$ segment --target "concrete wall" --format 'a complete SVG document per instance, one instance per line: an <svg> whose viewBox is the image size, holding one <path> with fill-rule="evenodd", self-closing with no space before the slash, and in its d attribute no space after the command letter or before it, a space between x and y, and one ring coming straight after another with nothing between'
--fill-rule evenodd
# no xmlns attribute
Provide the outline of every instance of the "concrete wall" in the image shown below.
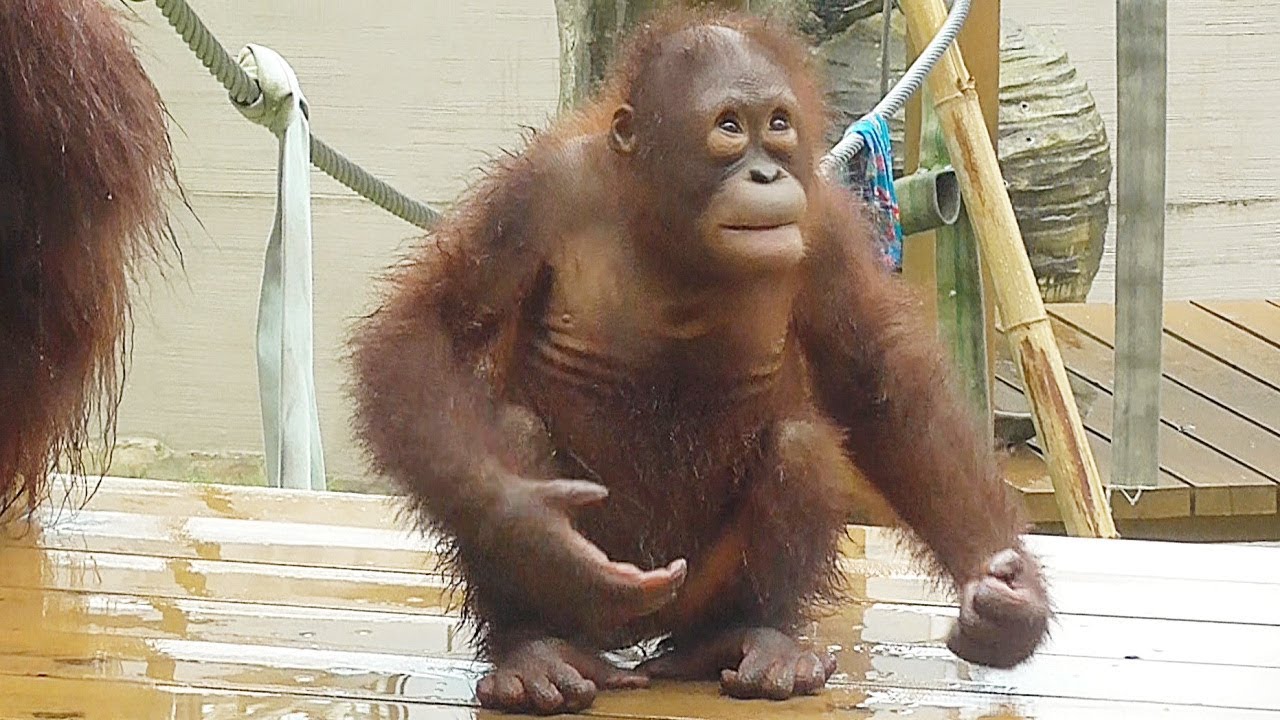
<svg viewBox="0 0 1280 720"><path fill-rule="evenodd" d="M1168 142L1165 293L1168 299L1280 297L1280 166L1275 159L1280 151L1280 78L1280 4L1271 0L1201 0L1168 3ZM1114 0L1079 0L1073 4L1048 0L1002 0L1005 13L1065 50L1091 88L1112 139L1116 131ZM1107 250L1090 301L1110 301L1114 295L1114 206Z"/></svg>
<svg viewBox="0 0 1280 720"><path fill-rule="evenodd" d="M541 125L555 109L558 46L551 0L388 0L364 5L336 0L195 0L198 11L234 53L246 41L270 45L293 63L311 103L313 129L334 146L414 196L439 204L458 194L490 153L515 145L522 125ZM260 446L253 340L262 250L272 222L275 145L268 133L240 118L223 93L149 3L128 4L140 17L137 33L145 61L174 113L179 168L202 226L184 212L178 215L186 269L148 284L138 320L134 366L121 415L121 434L155 437L179 450L257 451ZM1272 1L1216 0L1170 4L1171 39L1168 297L1277 297L1280 172L1272 160L1280 150L1280 53L1280 13ZM317 361L320 404L330 471L341 476L361 473L347 433L348 407L342 395L341 341L352 319L368 309L367 282L416 230L368 204L316 171L314 211ZM1004 0L1005 12L1065 47L1088 80L1114 133L1113 0ZM1109 300L1112 262L1107 260L1093 298Z"/></svg>
<svg viewBox="0 0 1280 720"><path fill-rule="evenodd" d="M290 60L310 100L312 129L334 147L408 193L434 204L454 198L493 152L517 143L521 124L542 125L556 106L558 44L552 3L527 0L384 0L375 4L325 0L194 0L193 5L233 54L246 42L268 45ZM253 341L263 252L273 222L276 143L266 130L250 123L229 105L225 95L151 3L128 3L143 21L136 31L142 54L173 114L179 170L200 223L183 210L178 215L186 269L150 283L138 317L133 369L120 419L120 434L156 437L176 450L259 451L261 444ZM360 470L347 438L348 409L340 387L345 377L341 344L353 318L369 310L368 282L419 231L363 200L318 171L313 171L314 204L316 368L329 468L335 474L354 474Z"/></svg>

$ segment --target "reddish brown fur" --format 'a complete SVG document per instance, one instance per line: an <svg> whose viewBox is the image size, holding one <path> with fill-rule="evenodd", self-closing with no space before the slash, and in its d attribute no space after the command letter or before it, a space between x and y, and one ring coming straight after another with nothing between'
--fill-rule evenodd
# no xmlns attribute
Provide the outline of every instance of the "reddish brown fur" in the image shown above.
<svg viewBox="0 0 1280 720"><path fill-rule="evenodd" d="M94 418L99 417L105 447L110 448L128 353L131 280L147 261L162 256L164 239L172 239L162 193L168 183L176 185L162 101L135 55L120 16L99 0L6 0L0 4L0 347L4 348L0 366L0 514L10 508L32 509L46 495L48 474L60 465L75 475L83 471Z"/></svg>
<svg viewBox="0 0 1280 720"><path fill-rule="evenodd" d="M913 295L875 262L867 223L848 194L814 177L824 125L822 97L800 40L755 18L681 13L663 17L634 33L596 101L533 138L524 152L504 159L461 200L414 257L392 272L383 306L354 334L356 426L376 469L405 485L422 521L449 542L451 560L466 582L463 608L480 624L482 653L519 668L538 671L563 651L528 641L545 634L589 648L620 646L669 632L688 647L724 628L727 646L780 647L776 637L731 634L738 625L791 631L841 594L836 550L853 506L859 469L923 544L922 555L963 588L988 576L987 560L1004 548L1017 548L1023 526L1017 503L999 478L990 441L979 435ZM602 185L623 211L615 231L636 242L663 260L661 238L694 241L693 229L707 198L682 196L621 169L594 177L573 175L576 142L610 133L612 112L620 103L669 108L678 80L648 70L653 58L670 52L684 30L706 23L734 26L786 71L801 105L799 156L787 161L809 196L800 279L727 286L717 304L769 312L756 295L782 298L793 307L780 367L763 392L734 398L742 380L733 374L735 345L669 343L657 359L615 369L600 361L590 371L614 375L600 384L583 370L562 383L536 364L543 310L556 279L544 261L545 242L578 234L584 218L613 211L595 201ZM528 520L502 488L509 477L590 479L610 488L606 502L574 513L576 527L611 558L651 569L688 557L689 575L680 598L657 613L603 633L585 625L590 599L567 594L565 584L580 579L554 564L556 547L505 555L503 545ZM640 146L635 157L645 169L670 168L673 176L698 172L699 139L692 146ZM685 267L673 286L684 288L717 281ZM697 658L677 662L681 677L721 661ZM663 286L633 296L635 317ZM751 316L738 312L734 328L750 336ZM565 707L547 699L542 711ZM545 203L537 188L554 188ZM623 358L644 352L624 346Z"/></svg>

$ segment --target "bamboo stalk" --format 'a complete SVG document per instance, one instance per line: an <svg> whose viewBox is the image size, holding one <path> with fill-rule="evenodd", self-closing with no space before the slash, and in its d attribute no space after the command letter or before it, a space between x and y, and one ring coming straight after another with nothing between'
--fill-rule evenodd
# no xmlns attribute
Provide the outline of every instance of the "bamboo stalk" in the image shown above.
<svg viewBox="0 0 1280 720"><path fill-rule="evenodd" d="M948 166L918 171L895 179L894 185L899 204L900 222L904 235L908 236L953 224L957 221L961 208L959 187L954 170Z"/></svg>
<svg viewBox="0 0 1280 720"><path fill-rule="evenodd" d="M937 328L938 314L936 288L936 231L931 229L904 236L902 268L902 277L909 285L918 290L921 301L921 311L932 327ZM904 109L903 169L906 175L915 174L921 166L921 130L923 110L922 93L918 91L909 98ZM905 67L910 67L922 50L922 46L908 33L905 39Z"/></svg>
<svg viewBox="0 0 1280 720"><path fill-rule="evenodd" d="M931 74L928 81L934 107L942 125L949 155L959 177L966 208L981 247L982 258L989 263L997 307L1033 412L1037 433L1043 442L1055 494L1066 529L1073 536L1118 537L1095 460L1089 448L1079 414L1021 236L974 86L958 47L952 45ZM900 5L915 43L920 47L938 32L948 12L942 0L901 0Z"/></svg>
<svg viewBox="0 0 1280 720"><path fill-rule="evenodd" d="M974 406L976 429L990 437L993 433L987 354L987 327L983 294L983 273L980 263L979 250L967 212L962 205L956 223L936 229L935 247L937 310L940 336L950 349L952 360L965 391ZM925 88L921 135L921 165L928 168L946 167L950 164L939 117L928 104L929 91Z"/></svg>
<svg viewBox="0 0 1280 720"><path fill-rule="evenodd" d="M1002 36L1001 13L1001 0L975 0L971 5L967 19L956 40L970 73L974 78L976 91L989 135L998 152L998 144L993 140L998 137L1001 75L1001 44ZM982 318L984 325L987 394L988 400L993 396L995 384L995 360L998 353L997 311L989 265L981 261ZM995 435L994 413L989 404L986 422L988 434ZM970 226L968 238L973 239Z"/></svg>

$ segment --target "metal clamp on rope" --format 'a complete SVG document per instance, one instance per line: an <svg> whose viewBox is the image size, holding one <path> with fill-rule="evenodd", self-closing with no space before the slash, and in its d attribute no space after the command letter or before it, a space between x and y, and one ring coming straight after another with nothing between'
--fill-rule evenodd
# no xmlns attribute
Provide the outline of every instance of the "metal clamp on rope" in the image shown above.
<svg viewBox="0 0 1280 720"><path fill-rule="evenodd" d="M232 104L248 119L267 128L277 137L281 136L293 121L295 112L300 111L309 121L309 107L300 87L296 74L284 58L269 48L251 43L241 50L237 60L238 64L261 91L257 98L250 104L243 104L231 97Z"/></svg>

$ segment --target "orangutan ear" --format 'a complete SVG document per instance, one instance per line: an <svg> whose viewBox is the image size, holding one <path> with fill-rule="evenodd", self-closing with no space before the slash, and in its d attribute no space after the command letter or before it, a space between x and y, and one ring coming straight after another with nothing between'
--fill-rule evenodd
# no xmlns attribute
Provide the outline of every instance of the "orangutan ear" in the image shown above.
<svg viewBox="0 0 1280 720"><path fill-rule="evenodd" d="M634 121L634 109L628 104L623 104L615 110L610 127L609 142L610 146L614 151L624 155L632 154L635 146Z"/></svg>

